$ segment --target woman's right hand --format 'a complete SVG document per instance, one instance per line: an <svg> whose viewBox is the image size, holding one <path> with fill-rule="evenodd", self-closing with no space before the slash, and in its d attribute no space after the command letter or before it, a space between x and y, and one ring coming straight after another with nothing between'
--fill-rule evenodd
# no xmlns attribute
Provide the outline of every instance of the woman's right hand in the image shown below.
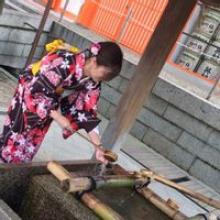
<svg viewBox="0 0 220 220"><path fill-rule="evenodd" d="M95 155L97 160L104 164L108 164L109 161L106 159L105 160L104 153L104 149L101 147L96 147L95 150Z"/></svg>
<svg viewBox="0 0 220 220"><path fill-rule="evenodd" d="M61 127L61 128L66 129L72 132L73 132L73 128L72 128L71 124L68 119L59 112L55 110L51 110L50 115Z"/></svg>

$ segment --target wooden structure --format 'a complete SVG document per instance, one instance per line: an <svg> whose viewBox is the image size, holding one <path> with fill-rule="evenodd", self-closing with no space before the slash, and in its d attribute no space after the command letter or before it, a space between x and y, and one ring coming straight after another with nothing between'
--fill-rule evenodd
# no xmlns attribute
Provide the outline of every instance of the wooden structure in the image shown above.
<svg viewBox="0 0 220 220"><path fill-rule="evenodd" d="M163 200L147 187L152 179L160 182L164 184L172 187L192 197L200 200L220 210L220 201L215 200L211 198L206 197L201 194L193 192L188 189L162 177L155 174L148 170L141 170L136 172L130 173L121 168L116 166L112 169L112 173L105 176L79 176L73 172L72 174L57 162L49 162L47 166L49 171L59 180L64 191L72 194L77 196L78 195L81 201L103 220L119 220L126 219L125 216L121 216L108 206L101 201L94 197L92 193L96 190L100 191L102 188L104 193L106 189L112 189L112 190L130 188L135 190L134 192L141 194L144 198L148 200L152 203L169 217L176 220L188 220L189 218L179 211L179 207L180 208L176 202L170 199L166 201ZM217 218L218 213L217 215L211 216ZM138 214L135 218L139 219ZM131 209L135 208L132 205ZM201 217L196 219L202 219ZM151 218L153 219L153 215Z"/></svg>
<svg viewBox="0 0 220 220"><path fill-rule="evenodd" d="M83 193L80 199L81 199L82 202L96 213L101 219L118 220L123 220L123 218L117 213L112 209L105 204L100 201L90 193L86 192L88 193ZM78 176L70 173L65 169L57 163L53 162L49 162L47 168L48 166L48 170L55 175L60 182L70 179L75 176L75 177Z"/></svg>
<svg viewBox="0 0 220 220"><path fill-rule="evenodd" d="M100 190L90 193L86 193L81 198L82 203L75 197L62 191L58 182L53 176L49 175L49 172L45 163L32 163L34 164L18 165L0 165L0 213L1 215L2 208L1 201L4 201L10 207L7 212L8 216L13 211L19 215L24 220L42 220L40 219L51 220L63 219L70 220L74 219L79 220L89 219L92 220L96 220L100 219L90 210L90 208L94 209L97 213L104 213L103 210L113 211L105 213L109 217L105 220L131 219L130 220L136 219L145 220L149 219L160 220L167 220L172 219L162 212L152 203L146 200L129 188L120 188L108 189L104 191ZM58 176L61 179L66 179L69 175L70 171L71 175L84 176L97 176L97 162L93 161L76 161L72 162L61 162L62 166L67 170L64 173L60 172ZM110 171L109 169L109 174L117 174L121 169L118 165L114 165ZM15 220L20 220L20 218L12 218ZM84 204L89 205L88 209Z"/></svg>
<svg viewBox="0 0 220 220"><path fill-rule="evenodd" d="M106 209L113 211L114 215L107 213L109 219L127 219L131 220L135 219L146 220L167 220L171 219L180 220L192 220L181 213L178 206L174 201L162 199L151 190L146 187L138 189L138 193L131 189L118 187L95 190L93 192L85 193L81 198L82 204L79 200L80 197L76 198L73 195L65 193L61 188L59 183L53 176L49 175L46 163L35 163L23 165L0 165L0 215L4 207L3 202L9 206L7 210L4 210L4 217L6 214L11 217L7 219L20 220L19 216L24 220L42 220L40 219L51 220L63 219L70 220L74 219L79 220L89 219L94 220L100 219L89 209L93 209L98 213L104 214ZM63 172L53 166L49 168L57 177L61 181L74 176L97 176L97 163L94 161L73 161L59 163L65 168ZM111 170L108 170L107 175L130 175L118 165L114 165ZM191 219L201 220L210 219L203 215ZM12 213L18 213L17 218L12 218ZM83 204L89 205L88 208Z"/></svg>

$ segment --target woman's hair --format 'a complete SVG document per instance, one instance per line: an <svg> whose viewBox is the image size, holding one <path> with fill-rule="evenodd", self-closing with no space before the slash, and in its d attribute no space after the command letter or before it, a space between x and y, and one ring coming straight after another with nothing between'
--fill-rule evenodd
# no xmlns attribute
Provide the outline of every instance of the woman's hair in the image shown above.
<svg viewBox="0 0 220 220"><path fill-rule="evenodd" d="M120 73L122 65L123 58L123 54L121 48L116 43L108 41L104 42L99 42L100 48L98 53L96 56L98 66L99 65L105 66L111 69L111 72L110 72L106 75L105 80L109 81L110 80L117 76Z"/></svg>

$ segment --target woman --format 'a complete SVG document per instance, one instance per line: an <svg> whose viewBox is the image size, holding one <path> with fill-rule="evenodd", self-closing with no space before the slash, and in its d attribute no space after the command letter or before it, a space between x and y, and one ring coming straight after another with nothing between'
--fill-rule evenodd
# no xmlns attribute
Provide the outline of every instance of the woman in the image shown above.
<svg viewBox="0 0 220 220"><path fill-rule="evenodd" d="M103 154L103 151L95 146L100 145L100 139L96 128L100 121L96 116L97 103L100 95L101 85L101 81L108 81L118 75L121 69L123 56L120 47L116 44L112 42L101 42L96 44L92 44L90 48L76 54L70 51L61 49L54 50L42 58L42 60L27 67L19 77L18 85L8 111L0 141L0 157L3 162L8 163L23 163L30 162L38 150L49 128L52 121L54 120L62 127L63 137L67 138L79 129L85 129L89 135L95 147L97 159L106 164Z"/></svg>

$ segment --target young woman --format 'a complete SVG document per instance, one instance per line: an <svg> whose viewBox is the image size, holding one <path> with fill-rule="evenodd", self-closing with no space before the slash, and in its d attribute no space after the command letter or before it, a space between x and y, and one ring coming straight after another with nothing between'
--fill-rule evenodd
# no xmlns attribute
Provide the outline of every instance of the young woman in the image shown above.
<svg viewBox="0 0 220 220"><path fill-rule="evenodd" d="M18 85L11 102L5 122L2 135L0 137L0 159L6 163L24 163L32 161L33 157L37 152L49 128L52 121L55 120L62 128L63 137L67 138L79 129L85 129L89 135L95 147L97 159L105 163L103 152L97 145L100 145L100 139L96 128L100 121L96 115L97 103L100 95L101 87L101 81L108 81L118 75L121 69L123 56L120 47L116 44L112 42L101 42L96 44L92 44L90 48L76 54L70 51L61 49L55 50L49 53L38 62L27 67L19 77Z"/></svg>

